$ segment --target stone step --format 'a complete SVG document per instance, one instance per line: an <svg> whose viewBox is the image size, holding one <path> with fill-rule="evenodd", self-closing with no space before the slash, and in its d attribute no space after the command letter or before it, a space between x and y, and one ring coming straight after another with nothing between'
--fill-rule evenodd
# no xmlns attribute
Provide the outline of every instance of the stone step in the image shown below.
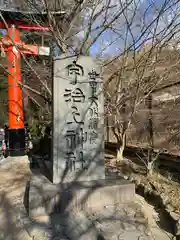
<svg viewBox="0 0 180 240"><path fill-rule="evenodd" d="M126 180L122 179L108 179L96 181L86 182L75 182L63 184L53 184L44 176L40 174L32 176L30 183L29 192L29 215L35 217L43 215L48 215L54 213L77 212L81 210L92 211L96 210L100 210L109 205L116 205L121 203L133 201L135 194L135 185Z"/></svg>

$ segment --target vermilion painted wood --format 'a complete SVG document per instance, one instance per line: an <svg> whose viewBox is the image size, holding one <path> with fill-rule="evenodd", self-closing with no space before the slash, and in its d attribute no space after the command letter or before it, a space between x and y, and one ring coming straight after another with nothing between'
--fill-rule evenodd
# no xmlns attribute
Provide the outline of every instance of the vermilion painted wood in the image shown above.
<svg viewBox="0 0 180 240"><path fill-rule="evenodd" d="M23 102L22 90L21 86L22 82L21 71L20 52L15 46L11 45L7 47L8 69L9 74L8 77L8 98L9 118L9 128L14 129L24 128L24 123ZM15 43L19 43L20 41L20 34L19 30L13 27L9 28L7 33L6 40L10 40L12 39Z"/></svg>
<svg viewBox="0 0 180 240"><path fill-rule="evenodd" d="M7 21L7 25L10 26L11 22L14 24L7 29L7 34L5 38L0 37L0 43L7 55L8 63L8 97L9 119L9 129L20 129L24 128L24 118L22 88L21 64L21 53L25 54L38 55L39 53L39 47L35 45L29 45L22 42L20 38L20 29L29 30L48 31L49 29L48 27L31 25L20 21L11 21ZM0 29L6 29L6 25L0 20Z"/></svg>
<svg viewBox="0 0 180 240"><path fill-rule="evenodd" d="M5 25L4 22L0 21L0 29L7 29L7 25L10 26L10 25L14 25L18 27L18 29L23 30L27 30L42 31L49 31L50 29L49 27L45 26L37 26L32 24L28 24L21 21L16 20L10 21L12 20L7 20Z"/></svg>
<svg viewBox="0 0 180 240"><path fill-rule="evenodd" d="M35 45L24 44L20 43L21 44L16 43L18 48L21 53L26 54L34 55L38 55L39 49L39 47ZM3 46L3 50L6 52L8 52L9 48L9 46L11 46L15 44L9 41L2 41Z"/></svg>

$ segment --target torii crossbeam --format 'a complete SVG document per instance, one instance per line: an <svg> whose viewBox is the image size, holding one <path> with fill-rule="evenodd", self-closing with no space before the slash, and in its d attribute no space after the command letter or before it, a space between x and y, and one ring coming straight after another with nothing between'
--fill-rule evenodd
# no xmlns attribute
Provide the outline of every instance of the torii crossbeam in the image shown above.
<svg viewBox="0 0 180 240"><path fill-rule="evenodd" d="M41 17L41 22L45 23L45 19L47 19L46 13L38 14L26 12L16 12L1 10L3 18L0 22L0 29L6 29L7 31L5 38L0 37L0 44L2 49L6 52L8 61L8 96L9 130L9 156L21 156L25 154L25 135L24 120L23 99L22 88L21 63L21 54L42 55L48 56L50 52L49 47L40 46L32 45L28 45L22 42L20 38L20 30L24 30L47 31L49 30L48 26L40 26L36 24L30 24L27 22L28 16L33 16L33 20ZM59 16L62 13L54 13ZM24 16L27 16L25 21Z"/></svg>

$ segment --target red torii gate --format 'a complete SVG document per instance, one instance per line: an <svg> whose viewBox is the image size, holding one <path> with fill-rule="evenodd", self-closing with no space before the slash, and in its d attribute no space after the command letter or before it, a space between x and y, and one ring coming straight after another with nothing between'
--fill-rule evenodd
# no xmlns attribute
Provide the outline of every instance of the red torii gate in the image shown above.
<svg viewBox="0 0 180 240"><path fill-rule="evenodd" d="M42 15L44 19L46 18L45 14L40 14L25 12L27 13L17 12L18 11L12 12L6 10L1 12L3 18L0 22L0 29L6 29L7 31L5 38L0 37L1 48L6 52L8 61L8 97L9 129L8 136L9 148L9 152L10 156L19 156L25 154L25 133L24 122L23 99L22 87L21 64L21 53L25 54L38 55L49 55L50 49L47 47L32 45L28 45L22 42L20 38L20 30L49 31L49 28L46 26L40 26L36 24L30 24L25 21L23 17L30 15L35 18ZM57 14L62 14L60 13L54 13Z"/></svg>

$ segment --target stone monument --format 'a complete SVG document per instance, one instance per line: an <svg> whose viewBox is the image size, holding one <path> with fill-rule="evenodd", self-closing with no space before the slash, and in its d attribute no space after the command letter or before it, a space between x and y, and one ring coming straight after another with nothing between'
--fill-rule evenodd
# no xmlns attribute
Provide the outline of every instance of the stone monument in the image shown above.
<svg viewBox="0 0 180 240"><path fill-rule="evenodd" d="M103 210L105 206L109 205L114 206L123 202L132 201L135 194L135 187L126 180L105 178L104 153L104 119L103 82L101 76L101 67L97 60L87 56L82 56L77 58L73 57L62 56L59 58L55 58L53 69L53 132L52 155L53 159L52 164L52 183L43 175L34 175L31 179L29 187L29 213L31 217L39 215L50 214L56 212L63 212L70 213L84 210L86 211Z"/></svg>
<svg viewBox="0 0 180 240"><path fill-rule="evenodd" d="M87 181L103 179L105 178L104 167L104 115L103 82L101 78L101 67L97 60L87 56L68 58L64 55L59 58L55 58L54 62L53 93L53 183L77 181Z"/></svg>

